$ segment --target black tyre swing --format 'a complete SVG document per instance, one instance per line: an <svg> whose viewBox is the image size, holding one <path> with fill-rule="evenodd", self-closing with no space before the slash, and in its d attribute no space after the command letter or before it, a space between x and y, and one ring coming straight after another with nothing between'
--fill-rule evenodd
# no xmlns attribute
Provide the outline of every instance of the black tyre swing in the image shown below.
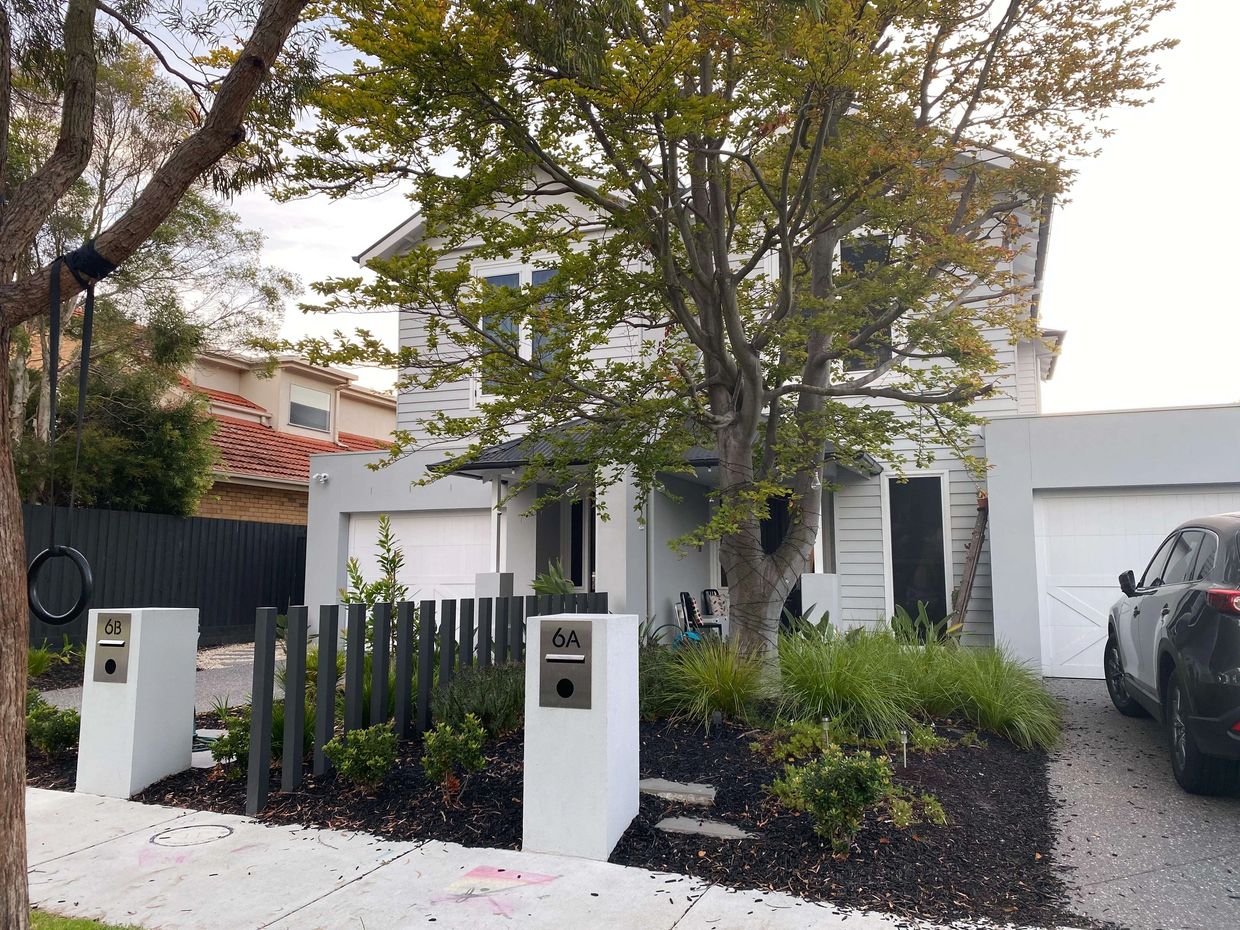
<svg viewBox="0 0 1240 930"><path fill-rule="evenodd" d="M75 451L71 476L66 539L70 536L76 493L76 480L80 458L88 379L94 308L94 283L113 272L116 266L95 251L93 242L87 242L84 246L52 262L49 289L49 385L50 407L48 446L49 457L50 519L48 547L33 557L27 572L27 589L29 606L33 615L46 624L57 626L70 623L86 609L93 593L93 577L90 563L79 550L57 542L55 492L55 447L57 431L57 399L61 317L61 297L60 276L62 262L85 292L79 373ZM78 597L69 610L55 614L43 604L37 589L38 578L43 566L58 558L67 559L76 568L80 581Z"/></svg>

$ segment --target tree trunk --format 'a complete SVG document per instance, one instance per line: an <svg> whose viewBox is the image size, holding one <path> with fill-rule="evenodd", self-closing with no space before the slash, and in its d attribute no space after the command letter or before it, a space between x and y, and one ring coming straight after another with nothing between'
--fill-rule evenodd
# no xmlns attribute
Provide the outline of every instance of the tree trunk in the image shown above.
<svg viewBox="0 0 1240 930"><path fill-rule="evenodd" d="M22 511L13 467L7 378L0 378L0 505L0 837L4 838L0 845L0 927L23 930L28 927L28 897L25 834L25 689L27 678L27 621ZM12 335L7 327L0 330L0 350L7 359Z"/></svg>

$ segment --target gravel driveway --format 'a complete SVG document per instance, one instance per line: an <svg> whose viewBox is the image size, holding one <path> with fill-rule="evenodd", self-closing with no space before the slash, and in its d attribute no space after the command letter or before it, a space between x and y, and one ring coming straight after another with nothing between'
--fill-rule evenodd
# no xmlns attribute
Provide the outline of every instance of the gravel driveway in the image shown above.
<svg viewBox="0 0 1240 930"><path fill-rule="evenodd" d="M1124 718L1111 706L1103 681L1058 680L1047 683L1066 706L1065 739L1051 762L1051 786L1063 803L1059 816L1058 861L1072 870L1066 878L1075 888L1073 902L1077 912L1133 930L1222 930L1240 927L1240 797L1208 798L1183 793L1171 774L1161 726L1149 719Z"/></svg>

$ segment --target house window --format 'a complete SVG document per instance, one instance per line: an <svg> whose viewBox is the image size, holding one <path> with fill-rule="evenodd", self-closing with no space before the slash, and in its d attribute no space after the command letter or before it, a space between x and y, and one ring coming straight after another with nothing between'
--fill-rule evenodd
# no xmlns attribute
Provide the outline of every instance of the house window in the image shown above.
<svg viewBox="0 0 1240 930"><path fill-rule="evenodd" d="M480 324L483 331L523 358L536 360L550 357L550 341L546 333L537 331L531 325L521 326L510 317L502 314L483 314ZM515 290L524 285L543 286L556 275L558 269L550 268L487 276L482 279L493 287ZM488 372L487 358L483 358L481 375L478 381L478 394L483 397L496 395L500 380L496 373Z"/></svg>
<svg viewBox="0 0 1240 930"><path fill-rule="evenodd" d="M317 430L330 431L330 418L331 398L329 393L293 384L290 388L289 424Z"/></svg>
<svg viewBox="0 0 1240 930"><path fill-rule="evenodd" d="M848 275L863 276L875 268L889 263L892 243L890 236L870 234L846 238L840 244L840 269ZM892 327L888 326L874 335L869 343L854 350L843 358L845 371L850 373L868 371L878 367L891 358Z"/></svg>

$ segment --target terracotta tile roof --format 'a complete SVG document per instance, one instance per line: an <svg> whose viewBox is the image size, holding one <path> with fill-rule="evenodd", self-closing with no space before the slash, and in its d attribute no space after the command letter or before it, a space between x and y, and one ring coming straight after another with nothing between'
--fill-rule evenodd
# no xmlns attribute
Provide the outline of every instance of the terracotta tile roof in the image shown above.
<svg viewBox="0 0 1240 930"><path fill-rule="evenodd" d="M266 413L266 409L241 395L210 388L195 384L183 377L180 380L183 388L202 394L211 400Z"/></svg>
<svg viewBox="0 0 1240 930"><path fill-rule="evenodd" d="M309 482L309 456L317 454L384 449L387 444L378 440L353 434L342 434L339 443L276 431L266 425L217 414L214 418L217 426L211 440L221 453L216 469L229 474L297 481L305 483Z"/></svg>

